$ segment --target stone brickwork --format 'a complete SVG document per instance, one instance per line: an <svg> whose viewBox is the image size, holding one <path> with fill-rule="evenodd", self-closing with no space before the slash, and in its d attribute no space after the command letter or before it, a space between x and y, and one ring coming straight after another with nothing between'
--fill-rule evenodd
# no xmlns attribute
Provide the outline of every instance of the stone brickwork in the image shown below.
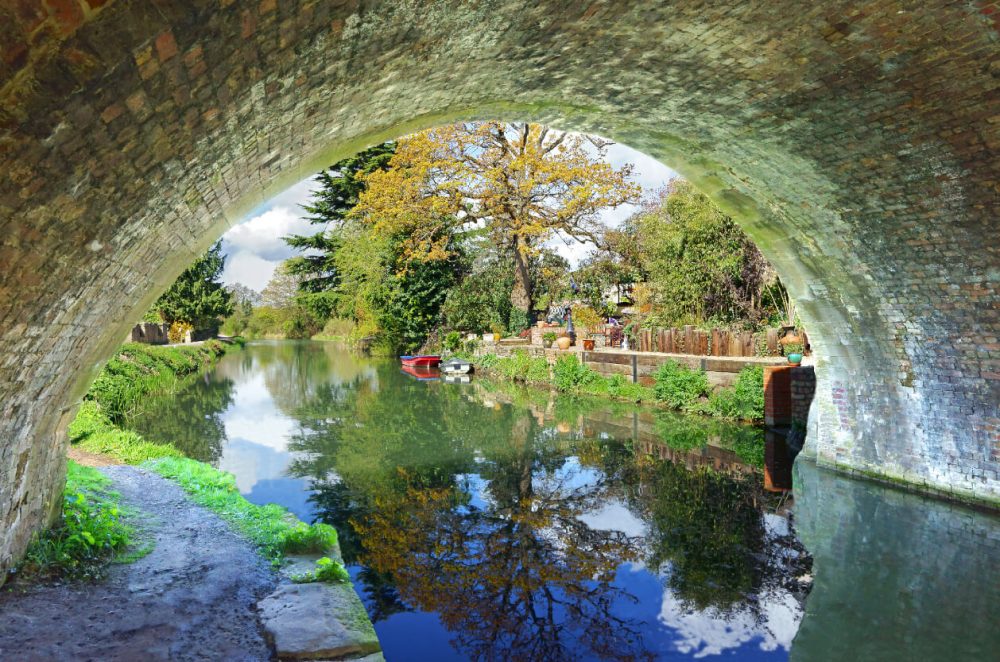
<svg viewBox="0 0 1000 662"><path fill-rule="evenodd" d="M786 365L764 367L765 421L765 425L783 427L793 425L806 425L816 389L816 376L813 366L792 366Z"/></svg>
<svg viewBox="0 0 1000 662"><path fill-rule="evenodd" d="M160 324L144 322L137 324L133 327L126 340L128 342L134 342L146 344L168 344L170 339L168 335L170 324Z"/></svg>
<svg viewBox="0 0 1000 662"><path fill-rule="evenodd" d="M818 379L806 452L820 461L977 498L1000 497L1000 234L997 230L1000 118L997 4L990 2L839 0L821 3L600 0L582 2L359 0L13 0L0 4L0 482L0 572L21 554L32 533L56 510L64 468L65 428L89 379L153 298L194 258L245 212L297 180L371 143L450 120L484 118L539 121L616 138L678 169L737 219L781 273L810 332Z"/></svg>

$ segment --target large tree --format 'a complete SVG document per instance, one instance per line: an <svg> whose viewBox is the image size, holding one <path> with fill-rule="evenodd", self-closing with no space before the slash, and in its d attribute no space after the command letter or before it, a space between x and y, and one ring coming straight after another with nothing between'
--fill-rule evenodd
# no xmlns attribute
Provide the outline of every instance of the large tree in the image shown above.
<svg viewBox="0 0 1000 662"><path fill-rule="evenodd" d="M342 245L341 232L348 213L354 208L365 186L362 176L377 170L387 168L389 160L395 149L395 142L386 142L366 149L349 158L340 161L318 174L314 181L318 185L309 204L303 206L311 223L320 227L318 231L310 235L293 235L284 238L287 244L305 253L286 262L288 272L298 277L299 301L319 317L327 318L336 312L338 287L341 281L336 255Z"/></svg>
<svg viewBox="0 0 1000 662"><path fill-rule="evenodd" d="M181 322L191 323L196 329L217 330L221 318L234 312L230 294L221 283L220 279L225 263L220 241L215 244L201 257L188 267L166 292L153 304L153 309L166 323Z"/></svg>
<svg viewBox="0 0 1000 662"><path fill-rule="evenodd" d="M658 199L650 203L631 220L637 225L640 260L653 292L653 322L667 326L705 322L757 324L775 313L773 303L766 295L769 287L780 290L774 271L752 241L735 222L688 182L677 179L661 192Z"/></svg>
<svg viewBox="0 0 1000 662"><path fill-rule="evenodd" d="M531 260L547 241L560 234L578 240L599 242L604 229L599 217L599 211L637 200L640 187L629 182L630 165L617 169L601 160L609 142L576 134L561 132L536 124L510 124L494 122L456 124L421 132L401 139L387 169L375 169L359 177L368 188L362 192L351 214L380 234L402 238L401 270L414 263L445 259L453 255L455 235L477 227L483 231L500 253L509 255L515 263L514 280L510 296L512 306L530 320L535 295L530 271Z"/></svg>

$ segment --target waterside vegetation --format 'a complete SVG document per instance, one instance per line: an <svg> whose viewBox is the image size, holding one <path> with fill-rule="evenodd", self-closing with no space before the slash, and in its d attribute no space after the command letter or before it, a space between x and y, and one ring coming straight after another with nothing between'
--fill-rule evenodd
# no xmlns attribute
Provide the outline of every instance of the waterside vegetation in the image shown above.
<svg viewBox="0 0 1000 662"><path fill-rule="evenodd" d="M688 368L674 361L669 361L662 365L654 375L654 384L650 386L630 382L624 375L604 376L583 364L573 355L561 355L551 367L544 357L534 357L523 351L515 351L508 357L486 354L475 359L477 367L489 375L500 376L513 381L556 389L561 392L591 395L625 401L655 404L686 413L701 414L734 421L758 422L763 420L764 410L763 383L763 369L758 366L745 366L733 385L712 391L704 370Z"/></svg>
<svg viewBox="0 0 1000 662"><path fill-rule="evenodd" d="M206 369L230 347L242 347L242 340L229 345L214 340L197 346L173 347L127 345L107 364L89 390L69 430L72 444L81 450L96 453L125 464L144 466L179 484L193 501L214 511L257 546L261 554L278 566L285 554L312 553L325 554L337 546L337 531L325 524L306 525L282 507L271 504L262 506L250 503L240 495L232 475L187 457L173 445L152 443L127 426L130 418L135 415L144 399L176 389L186 377ZM110 554L97 555L93 547L113 551L128 543L130 528L116 519L120 516L113 493L101 490L109 483L100 473L71 463L63 520L78 528L57 527L40 538L34 558L30 553L27 562L35 575L51 574L57 570L70 577L82 574L72 569L83 568L83 573L96 576L101 559L107 560ZM342 573L324 566L316 571L319 580L339 581Z"/></svg>
<svg viewBox="0 0 1000 662"><path fill-rule="evenodd" d="M94 580L104 575L108 562L117 558L132 560L139 558L151 548L147 547L128 551L135 541L135 528L126 521L126 514L119 504L119 495L110 489L110 480L95 469L68 461L66 485L62 495L62 513L58 523L35 538L14 575L22 583L44 580Z"/></svg>

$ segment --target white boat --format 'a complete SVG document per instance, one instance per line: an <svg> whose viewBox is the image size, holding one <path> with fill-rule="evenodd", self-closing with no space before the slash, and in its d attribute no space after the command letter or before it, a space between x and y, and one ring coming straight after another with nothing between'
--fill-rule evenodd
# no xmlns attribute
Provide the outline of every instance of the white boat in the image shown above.
<svg viewBox="0 0 1000 662"><path fill-rule="evenodd" d="M471 375L466 373L456 374L445 374L442 378L442 382L450 384L469 384L471 381Z"/></svg>
<svg viewBox="0 0 1000 662"><path fill-rule="evenodd" d="M453 358L441 362L439 365L439 370L445 374L466 374L472 371L472 363L463 359Z"/></svg>

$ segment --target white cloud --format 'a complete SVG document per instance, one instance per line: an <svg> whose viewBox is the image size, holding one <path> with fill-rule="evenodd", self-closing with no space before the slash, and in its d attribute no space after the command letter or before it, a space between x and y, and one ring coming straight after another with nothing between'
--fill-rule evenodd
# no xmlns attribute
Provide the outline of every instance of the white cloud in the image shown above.
<svg viewBox="0 0 1000 662"><path fill-rule="evenodd" d="M283 237L293 234L309 234L316 231L315 227L287 207L282 206L271 209L232 228L224 235L223 240L228 252L245 251L270 261L278 261L293 256L296 252L283 241Z"/></svg>
<svg viewBox="0 0 1000 662"><path fill-rule="evenodd" d="M240 283L260 292L267 285L280 261L269 261L250 252L242 251L228 253L222 277L223 283L228 284Z"/></svg>

